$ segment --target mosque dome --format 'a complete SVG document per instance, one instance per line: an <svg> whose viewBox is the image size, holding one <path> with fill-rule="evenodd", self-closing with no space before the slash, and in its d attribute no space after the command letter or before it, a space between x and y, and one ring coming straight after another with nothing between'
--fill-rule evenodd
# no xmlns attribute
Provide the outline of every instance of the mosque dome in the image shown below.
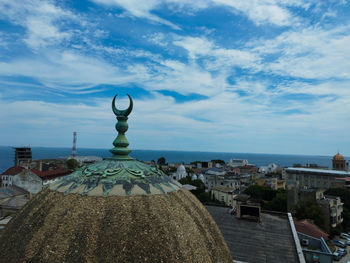
<svg viewBox="0 0 350 263"><path fill-rule="evenodd" d="M344 159L343 155L342 155L338 153L337 154L333 156L333 160L344 160Z"/></svg>
<svg viewBox="0 0 350 263"><path fill-rule="evenodd" d="M116 128L119 136L113 142L114 148L110 150L113 156L94 164L82 167L46 188L32 198L10 222L0 236L0 257L3 262L161 262L232 262L231 254L218 227L204 206L188 190L156 168L137 161L129 156L130 151L125 133L128 129L127 120L133 105L130 95L130 105L127 110L118 110L115 106L115 96L112 105L113 111L117 117Z"/></svg>
<svg viewBox="0 0 350 263"><path fill-rule="evenodd" d="M177 171L178 174L187 174L186 171L186 170L183 164L182 164L178 166Z"/></svg>

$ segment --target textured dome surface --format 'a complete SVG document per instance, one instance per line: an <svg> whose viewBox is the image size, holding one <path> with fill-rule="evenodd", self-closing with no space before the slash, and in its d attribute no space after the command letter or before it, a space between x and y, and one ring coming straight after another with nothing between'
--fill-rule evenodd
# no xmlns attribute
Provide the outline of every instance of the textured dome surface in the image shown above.
<svg viewBox="0 0 350 263"><path fill-rule="evenodd" d="M344 159L343 155L342 155L338 153L335 155L334 154L333 160L344 160Z"/></svg>
<svg viewBox="0 0 350 263"><path fill-rule="evenodd" d="M0 261L8 263L17 262L145 262L232 262L231 254L218 227L204 206L191 193L158 169L135 160L128 155L132 151L127 148L129 144L125 136L127 127L126 119L132 108L132 101L130 97L130 105L127 110L121 111L116 109L113 102L113 110L118 120L117 126L118 136L114 142L113 157L80 169L58 181L33 197L10 222L0 237Z"/></svg>
<svg viewBox="0 0 350 263"><path fill-rule="evenodd" d="M79 194L65 194L47 189L42 191L29 201L17 216L9 223L0 239L0 253L2 262L149 262L233 262L230 253L221 232L203 205L187 189L183 189L165 194L130 196L83 196Z"/></svg>

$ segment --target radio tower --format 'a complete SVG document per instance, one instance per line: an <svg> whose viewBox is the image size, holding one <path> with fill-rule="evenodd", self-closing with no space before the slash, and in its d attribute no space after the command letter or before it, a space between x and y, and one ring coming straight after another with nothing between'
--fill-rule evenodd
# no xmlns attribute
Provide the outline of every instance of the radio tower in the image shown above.
<svg viewBox="0 0 350 263"><path fill-rule="evenodd" d="M76 156L76 144L77 136L77 132L73 132L73 141L72 154L72 158L75 158Z"/></svg>

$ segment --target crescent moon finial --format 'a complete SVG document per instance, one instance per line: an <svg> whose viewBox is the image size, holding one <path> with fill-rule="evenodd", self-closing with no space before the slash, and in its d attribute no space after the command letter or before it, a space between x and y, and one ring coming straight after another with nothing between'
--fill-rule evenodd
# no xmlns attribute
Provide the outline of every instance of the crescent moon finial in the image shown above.
<svg viewBox="0 0 350 263"><path fill-rule="evenodd" d="M122 116L127 117L131 112L133 108L133 101L130 95L128 93L127 95L129 98L129 107L125 110L118 110L115 105L115 102L117 95L114 96L112 103L112 109L114 113L117 117L120 116Z"/></svg>

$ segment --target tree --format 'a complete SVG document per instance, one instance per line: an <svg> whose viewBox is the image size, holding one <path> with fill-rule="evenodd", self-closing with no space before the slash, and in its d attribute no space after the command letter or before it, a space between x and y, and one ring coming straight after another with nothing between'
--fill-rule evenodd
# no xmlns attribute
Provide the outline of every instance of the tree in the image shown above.
<svg viewBox="0 0 350 263"><path fill-rule="evenodd" d="M166 164L166 160L165 157L161 157L157 160L157 164L160 165L165 165Z"/></svg>
<svg viewBox="0 0 350 263"><path fill-rule="evenodd" d="M273 190L273 189L258 185L252 185L245 190L244 193L250 195L252 198L260 200L270 201L276 196L277 192L277 190Z"/></svg>
<svg viewBox="0 0 350 263"><path fill-rule="evenodd" d="M80 167L80 164L76 159L72 158L70 160L69 158L66 162L67 168L70 170L75 170Z"/></svg>
<svg viewBox="0 0 350 263"><path fill-rule="evenodd" d="M323 229L325 228L324 223L325 225L325 218L323 214L322 209L317 203L317 202L313 200L308 199L306 200L302 200L297 203L295 210L295 216L298 220L303 219L311 219L318 226Z"/></svg>
<svg viewBox="0 0 350 263"><path fill-rule="evenodd" d="M285 212L287 211L287 198L286 191L282 189L276 190L274 190L270 188L258 185L252 185L245 190L244 193L249 195L260 202L262 209L270 210L274 211Z"/></svg>
<svg viewBox="0 0 350 263"><path fill-rule="evenodd" d="M275 197L269 202L263 204L263 208L267 210L278 211L283 212L287 212L287 196L285 191L279 191Z"/></svg>

